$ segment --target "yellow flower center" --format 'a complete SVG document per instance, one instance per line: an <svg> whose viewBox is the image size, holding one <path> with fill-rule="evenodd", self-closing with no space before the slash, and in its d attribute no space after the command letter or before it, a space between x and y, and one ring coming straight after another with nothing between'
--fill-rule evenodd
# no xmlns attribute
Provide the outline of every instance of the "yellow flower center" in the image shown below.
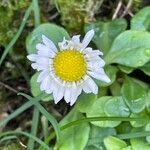
<svg viewBox="0 0 150 150"><path fill-rule="evenodd" d="M69 81L78 81L86 74L87 66L86 61L83 54L78 51L74 50L66 50L58 52L54 59L53 65L54 69L55 72L57 76L59 76L62 80Z"/></svg>

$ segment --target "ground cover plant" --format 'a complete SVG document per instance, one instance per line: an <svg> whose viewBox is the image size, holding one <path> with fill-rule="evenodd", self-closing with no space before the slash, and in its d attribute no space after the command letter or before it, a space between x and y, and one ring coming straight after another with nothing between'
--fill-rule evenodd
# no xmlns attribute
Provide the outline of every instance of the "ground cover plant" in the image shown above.
<svg viewBox="0 0 150 150"><path fill-rule="evenodd" d="M0 107L0 149L5 150L88 150L150 150L150 56L150 4L148 0L120 0L116 1L108 0L54 0L31 0L1 0L0 5Z"/></svg>

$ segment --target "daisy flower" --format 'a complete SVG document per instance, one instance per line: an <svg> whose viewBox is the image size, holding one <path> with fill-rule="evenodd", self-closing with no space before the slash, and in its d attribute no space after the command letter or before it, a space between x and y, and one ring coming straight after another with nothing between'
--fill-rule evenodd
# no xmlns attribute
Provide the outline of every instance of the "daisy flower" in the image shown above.
<svg viewBox="0 0 150 150"><path fill-rule="evenodd" d="M83 90L86 93L91 93L98 94L98 87L94 81L93 78L109 83L111 81L105 73L103 68L105 64L104 60L100 56L104 54L98 50L94 50L90 47L87 47L94 35L94 29L88 31L82 41L80 41L80 35L75 35L69 40L64 39L56 45L48 38L44 35L42 35L42 41L36 45L37 54L31 54L26 57L33 62L31 65L34 70L41 71L36 81L39 82L41 91L44 91L49 94L53 93L54 101L57 104L64 96L64 100L71 105L73 105Z"/></svg>

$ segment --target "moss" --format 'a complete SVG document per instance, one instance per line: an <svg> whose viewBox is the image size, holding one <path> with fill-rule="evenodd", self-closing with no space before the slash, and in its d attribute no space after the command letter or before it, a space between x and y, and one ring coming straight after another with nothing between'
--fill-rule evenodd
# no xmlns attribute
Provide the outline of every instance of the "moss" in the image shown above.
<svg viewBox="0 0 150 150"><path fill-rule="evenodd" d="M5 45L9 42L16 32L18 28L22 18L21 19L21 14L20 12L24 10L29 4L29 0L2 0L2 2L0 4L0 43L1 45ZM17 18L15 17L16 15L17 17Z"/></svg>
<svg viewBox="0 0 150 150"><path fill-rule="evenodd" d="M62 19L62 23L65 27L74 31L78 30L83 28L84 23L88 21L94 20L94 15L98 10L101 4L101 1L97 0L57 0L57 4L61 14Z"/></svg>

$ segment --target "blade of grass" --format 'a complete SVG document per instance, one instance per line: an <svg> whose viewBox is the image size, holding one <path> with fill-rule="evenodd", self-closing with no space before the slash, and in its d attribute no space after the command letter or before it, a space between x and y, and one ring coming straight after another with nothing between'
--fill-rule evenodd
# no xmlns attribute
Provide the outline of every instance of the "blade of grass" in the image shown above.
<svg viewBox="0 0 150 150"><path fill-rule="evenodd" d="M115 136L121 139L125 139L138 138L148 136L150 136L150 131L144 131L140 132L134 132L122 134L117 135Z"/></svg>
<svg viewBox="0 0 150 150"><path fill-rule="evenodd" d="M38 143L45 149L47 150L51 150L48 145L47 145L42 141L38 138L26 132L20 131L7 131L9 132L0 133L0 138L4 136L15 135L17 134L26 136L33 139Z"/></svg>
<svg viewBox="0 0 150 150"><path fill-rule="evenodd" d="M37 134L39 119L39 112L38 107L37 109L34 105L33 117L32 120L31 133L30 134L34 136L38 135ZM32 138L29 138L28 145L27 149L29 150L33 150L34 148L34 141L36 141Z"/></svg>
<svg viewBox="0 0 150 150"><path fill-rule="evenodd" d="M15 44L22 32L24 28L28 18L29 18L29 16L32 10L33 4L32 6L32 2L26 11L24 16L22 20L22 22L16 34L10 42L6 47L0 59L0 67L2 63L6 56L12 48L14 44Z"/></svg>
<svg viewBox="0 0 150 150"><path fill-rule="evenodd" d="M33 4L34 18L34 20L35 24L34 22L35 26L36 27L40 25L40 8L39 10L38 0L32 0Z"/></svg>
<svg viewBox="0 0 150 150"><path fill-rule="evenodd" d="M46 117L44 116L43 115L41 119L43 131L44 135L44 139L46 140L48 136L48 121Z"/></svg>
<svg viewBox="0 0 150 150"><path fill-rule="evenodd" d="M38 135L37 134L39 119L39 115L40 113L37 107L34 106L33 116L32 121L31 130L31 134L34 136ZM40 11L38 3L38 0L32 0L33 5L34 19L35 23L35 27L39 26L40 24ZM27 150L33 150L34 148L34 141L35 143L34 139L30 138L29 137Z"/></svg>
<svg viewBox="0 0 150 150"><path fill-rule="evenodd" d="M0 143L7 140L12 140L17 139L17 136L11 135L9 136L7 136L1 139L0 138Z"/></svg>
<svg viewBox="0 0 150 150"><path fill-rule="evenodd" d="M34 99L30 96L26 94L22 93L19 93L19 95L21 95L28 99L29 101L34 102L32 101L36 102L34 104L39 110L50 122L54 128L56 134L57 140L58 142L60 138L60 129L58 124L56 120L43 106L36 101L34 101Z"/></svg>
<svg viewBox="0 0 150 150"><path fill-rule="evenodd" d="M0 121L0 126L2 126L9 122L11 120L16 117L23 112L29 108L33 105L34 105L35 101L31 101L33 102L30 101L28 102L27 102L20 107L7 117L1 120ZM35 98L36 100L36 101L40 101L41 99L45 97L45 95L43 94Z"/></svg>
<svg viewBox="0 0 150 150"><path fill-rule="evenodd" d="M78 120L76 120L65 125L61 127L60 128L61 132L62 131L70 127L78 125L82 123L96 121L140 121L138 120L145 121L150 121L150 118L136 118L120 117L90 117L86 118L82 118ZM55 136L55 132L52 132L45 141L46 144L50 142ZM40 146L38 150L42 150Z"/></svg>

